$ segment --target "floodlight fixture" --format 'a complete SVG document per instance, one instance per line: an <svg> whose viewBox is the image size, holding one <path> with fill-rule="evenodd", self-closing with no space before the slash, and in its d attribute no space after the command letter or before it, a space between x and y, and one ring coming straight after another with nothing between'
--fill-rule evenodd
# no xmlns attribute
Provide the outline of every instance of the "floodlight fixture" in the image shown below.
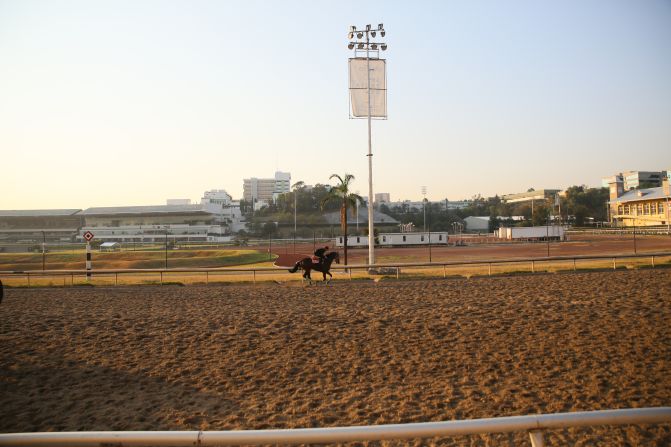
<svg viewBox="0 0 671 447"><path fill-rule="evenodd" d="M348 48L351 49L349 50L354 49L354 43L352 42L351 41L348 45Z"/></svg>
<svg viewBox="0 0 671 447"><path fill-rule="evenodd" d="M356 26L350 26L349 29L350 32L352 32L356 31Z"/></svg>
<svg viewBox="0 0 671 447"><path fill-rule="evenodd" d="M374 37L376 37L376 31L374 30L371 31L371 36Z"/></svg>
<svg viewBox="0 0 671 447"><path fill-rule="evenodd" d="M358 49L362 49L364 48L364 44L363 43L359 43L357 47Z"/></svg>
<svg viewBox="0 0 671 447"><path fill-rule="evenodd" d="M377 44L373 43L371 46L372 51L373 50L377 50Z"/></svg>
<svg viewBox="0 0 671 447"><path fill-rule="evenodd" d="M379 24L378 25L378 30L382 30L383 28L383 24L381 23Z"/></svg>
<svg viewBox="0 0 671 447"><path fill-rule="evenodd" d="M381 43L381 48L384 52L387 48L387 45L388 44L384 43L382 45Z"/></svg>
<svg viewBox="0 0 671 447"><path fill-rule="evenodd" d="M371 25L369 24L366 25L366 30L369 31L371 30Z"/></svg>
<svg viewBox="0 0 671 447"><path fill-rule="evenodd" d="M363 33L362 32L358 32L357 34L357 38L360 39L364 38L363 37Z"/></svg>
<svg viewBox="0 0 671 447"><path fill-rule="evenodd" d="M384 32L386 31L382 30L380 32L381 37L384 37L386 33Z"/></svg>
<svg viewBox="0 0 671 447"><path fill-rule="evenodd" d="M349 32L348 35L348 39L352 40L354 38L354 34L353 32Z"/></svg>

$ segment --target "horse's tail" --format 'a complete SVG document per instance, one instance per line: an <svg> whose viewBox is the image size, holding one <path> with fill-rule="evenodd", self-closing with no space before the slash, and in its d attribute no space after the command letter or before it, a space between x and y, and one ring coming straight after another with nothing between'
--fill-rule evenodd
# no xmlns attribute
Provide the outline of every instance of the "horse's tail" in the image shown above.
<svg viewBox="0 0 671 447"><path fill-rule="evenodd" d="M294 273L299 270L300 266L301 268L301 262L303 261L299 261L295 263L294 267L288 270L290 273Z"/></svg>

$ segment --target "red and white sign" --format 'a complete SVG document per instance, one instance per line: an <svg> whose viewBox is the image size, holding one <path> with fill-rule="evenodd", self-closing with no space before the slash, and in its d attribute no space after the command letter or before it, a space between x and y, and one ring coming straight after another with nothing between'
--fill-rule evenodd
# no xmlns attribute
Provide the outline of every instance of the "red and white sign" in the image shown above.
<svg viewBox="0 0 671 447"><path fill-rule="evenodd" d="M84 233L83 238L86 239L87 242L89 242L94 238L94 234L89 231L88 231Z"/></svg>

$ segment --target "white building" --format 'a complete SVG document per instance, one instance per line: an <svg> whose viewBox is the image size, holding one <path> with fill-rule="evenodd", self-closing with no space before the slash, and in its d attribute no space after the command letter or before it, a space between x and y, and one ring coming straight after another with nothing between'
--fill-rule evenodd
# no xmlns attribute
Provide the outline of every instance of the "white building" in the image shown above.
<svg viewBox="0 0 671 447"><path fill-rule="evenodd" d="M201 199L201 203L206 210L215 215L215 221L221 225L225 226L228 232L236 232L246 228L246 223L243 218L240 207L240 201L232 201L232 196L226 190L220 189L205 191Z"/></svg>
<svg viewBox="0 0 671 447"><path fill-rule="evenodd" d="M263 200L267 202L274 201L278 195L290 192L291 174L287 172L283 172L277 171L274 178L270 179L255 178L243 179L243 197L245 201L251 202L255 202Z"/></svg>

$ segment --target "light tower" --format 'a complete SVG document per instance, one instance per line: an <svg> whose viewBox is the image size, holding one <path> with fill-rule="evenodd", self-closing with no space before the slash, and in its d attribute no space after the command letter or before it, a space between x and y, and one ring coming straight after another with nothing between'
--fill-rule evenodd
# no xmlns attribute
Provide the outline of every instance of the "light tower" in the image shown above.
<svg viewBox="0 0 671 447"><path fill-rule="evenodd" d="M350 118L367 118L368 124L368 159L369 181L368 208L368 237L369 255L368 264L375 264L374 245L374 229L372 163L372 145L371 118L387 119L386 102L386 60L380 58L380 50L385 51L388 44L381 42L371 42L370 38L376 38L377 34L384 38L386 32L382 23L375 30L369 24L358 30L356 26L350 26L348 34L348 48L354 51L354 58L349 59Z"/></svg>

